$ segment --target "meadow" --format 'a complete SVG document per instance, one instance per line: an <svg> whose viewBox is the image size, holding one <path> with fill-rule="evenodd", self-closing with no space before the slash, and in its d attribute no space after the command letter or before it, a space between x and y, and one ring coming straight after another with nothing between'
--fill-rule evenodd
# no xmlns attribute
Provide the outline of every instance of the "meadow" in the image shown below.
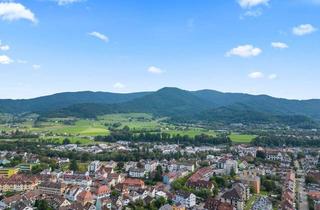
<svg viewBox="0 0 320 210"><path fill-rule="evenodd" d="M213 130L195 127L191 125L189 126L183 126L175 125L165 122L166 118L156 118L150 114L142 113L124 113L120 114L112 114L100 116L96 119L57 118L47 118L43 120L37 120L34 116L21 123L0 123L0 131L12 131L17 129L30 132L37 133L41 136L40 139L57 143L62 143L65 138L67 138L73 143L78 143L87 144L92 143L93 137L100 135L107 135L110 133L110 129L121 129L126 126L137 132L163 132L172 135L186 135L193 137L197 135L204 134L212 136L216 136L218 134ZM237 144L242 143L249 143L256 137L253 135L248 135L233 133L229 136L233 142Z"/></svg>

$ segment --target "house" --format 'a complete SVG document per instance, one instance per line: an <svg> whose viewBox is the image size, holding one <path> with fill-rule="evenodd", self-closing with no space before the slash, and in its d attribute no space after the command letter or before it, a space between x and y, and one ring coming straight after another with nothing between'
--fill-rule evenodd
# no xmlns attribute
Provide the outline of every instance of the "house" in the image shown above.
<svg viewBox="0 0 320 210"><path fill-rule="evenodd" d="M144 165L145 171L147 172L151 172L155 171L157 166L158 166L158 161L147 161Z"/></svg>
<svg viewBox="0 0 320 210"><path fill-rule="evenodd" d="M166 166L170 172L174 172L186 170L190 172L193 172L195 170L195 166L194 163L190 162L180 162L172 161Z"/></svg>
<svg viewBox="0 0 320 210"><path fill-rule="evenodd" d="M94 199L99 199L107 197L109 197L111 192L110 188L106 185L102 185L98 184L95 183L91 188L90 190L92 194Z"/></svg>
<svg viewBox="0 0 320 210"><path fill-rule="evenodd" d="M135 178L144 178L146 174L146 172L144 168L130 168L129 171L129 176Z"/></svg>
<svg viewBox="0 0 320 210"><path fill-rule="evenodd" d="M188 179L188 181L195 181L202 180L209 181L210 179L213 175L213 169L210 167L203 167L205 168L201 168Z"/></svg>
<svg viewBox="0 0 320 210"><path fill-rule="evenodd" d="M168 194L163 191L156 191L155 196L157 198L158 198L162 197L167 199L168 196L166 195Z"/></svg>
<svg viewBox="0 0 320 210"><path fill-rule="evenodd" d="M238 210L243 210L244 208L245 201L246 201L249 199L250 195L250 191L249 187L241 183L235 183L232 188L232 189L225 192L221 197L221 201L224 202L228 203L235 207Z"/></svg>
<svg viewBox="0 0 320 210"><path fill-rule="evenodd" d="M39 191L44 194L51 195L59 195L63 194L64 191L66 187L66 185L60 182L55 183L51 182L42 182L38 187Z"/></svg>
<svg viewBox="0 0 320 210"><path fill-rule="evenodd" d="M77 197L77 201L83 205L84 206L88 203L93 203L93 197L91 192L86 190L82 191Z"/></svg>
<svg viewBox="0 0 320 210"><path fill-rule="evenodd" d="M88 166L88 172L92 174L93 174L97 171L98 171L101 166L101 165L100 161L92 161Z"/></svg>
<svg viewBox="0 0 320 210"><path fill-rule="evenodd" d="M205 203L204 208L208 210L233 210L236 208L231 205L231 204L224 202L223 202L212 197L210 198L208 198Z"/></svg>
<svg viewBox="0 0 320 210"><path fill-rule="evenodd" d="M145 184L143 180L130 178L126 178L123 182L123 183L121 184L129 190L137 190L141 188L143 188L141 189L145 188Z"/></svg>
<svg viewBox="0 0 320 210"><path fill-rule="evenodd" d="M61 181L66 184L77 185L84 187L90 187L92 183L92 180L90 176L83 174L66 174L61 177Z"/></svg>
<svg viewBox="0 0 320 210"><path fill-rule="evenodd" d="M131 168L135 168L137 166L137 162L129 161L125 163L124 166L126 172L128 172Z"/></svg>
<svg viewBox="0 0 320 210"><path fill-rule="evenodd" d="M177 206L175 205L174 205L167 204L159 208L159 210L185 210L186 208L182 205Z"/></svg>
<svg viewBox="0 0 320 210"><path fill-rule="evenodd" d="M284 157L282 153L282 152L274 150L267 150L266 153L266 158L267 160L278 161L282 161Z"/></svg>
<svg viewBox="0 0 320 210"><path fill-rule="evenodd" d="M186 184L188 187L196 189L196 190L207 189L211 191L213 190L214 186L211 181L202 180L199 180L195 181L188 181Z"/></svg>
<svg viewBox="0 0 320 210"><path fill-rule="evenodd" d="M239 176L240 183L241 182L248 185L253 189L255 193L259 194L260 192L260 185L261 187L260 177L258 176L251 175L244 173Z"/></svg>
<svg viewBox="0 0 320 210"><path fill-rule="evenodd" d="M181 177L181 173L177 172L169 172L163 175L163 183L165 184L169 184L178 178Z"/></svg>
<svg viewBox="0 0 320 210"><path fill-rule="evenodd" d="M35 189L39 182L37 178L34 176L28 176L21 174L15 174L17 175L13 175L8 178L0 178L0 190L1 192L16 191L24 191L31 190Z"/></svg>
<svg viewBox="0 0 320 210"><path fill-rule="evenodd" d="M17 194L9 197L4 198L0 203L0 209L4 209L9 208L16 206L15 204L18 203L22 201L26 204L34 203L40 195L40 191L38 190L32 190L34 191L29 191L25 193L21 194ZM25 202L24 201L27 201L27 203ZM22 205L17 205L20 206Z"/></svg>
<svg viewBox="0 0 320 210"><path fill-rule="evenodd" d="M291 171L289 172L288 172L285 178L282 191L281 208L284 210L291 210L295 209L295 192L296 186L295 181L295 173Z"/></svg>
<svg viewBox="0 0 320 210"><path fill-rule="evenodd" d="M51 206L55 209L59 209L63 207L66 207L72 204L66 199L62 196L54 195L52 196L46 197L46 200L50 206Z"/></svg>
<svg viewBox="0 0 320 210"><path fill-rule="evenodd" d="M71 201L75 201L77 200L77 196L84 190L82 187L70 185L71 186L69 186L65 189L64 194L63 192L65 198Z"/></svg>
<svg viewBox="0 0 320 210"><path fill-rule="evenodd" d="M177 191L173 199L173 202L176 204L181 204L188 208L190 208L196 205L196 196L192 193L184 191Z"/></svg>
<svg viewBox="0 0 320 210"><path fill-rule="evenodd" d="M238 172L238 164L236 160L234 160L227 158L222 158L218 160L217 164L217 168L218 169L214 170L214 174L218 174L221 175L225 174L226 175L230 175L230 174L232 170L237 174Z"/></svg>
<svg viewBox="0 0 320 210"><path fill-rule="evenodd" d="M9 178L14 175L18 173L19 172L19 168L0 168L0 179L1 177L4 178Z"/></svg>

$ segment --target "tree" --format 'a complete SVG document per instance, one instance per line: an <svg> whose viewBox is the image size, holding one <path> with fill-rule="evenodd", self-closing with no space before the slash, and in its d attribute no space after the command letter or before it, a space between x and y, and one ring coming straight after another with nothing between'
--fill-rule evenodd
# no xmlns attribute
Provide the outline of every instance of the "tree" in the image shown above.
<svg viewBox="0 0 320 210"><path fill-rule="evenodd" d="M236 173L234 168L232 167L230 171L230 175L231 177L235 177Z"/></svg>
<svg viewBox="0 0 320 210"><path fill-rule="evenodd" d="M140 162L138 162L137 165L138 168L144 168L144 165Z"/></svg>
<svg viewBox="0 0 320 210"><path fill-rule="evenodd" d="M63 141L63 145L66 145L71 143L71 141L67 138L66 137Z"/></svg>
<svg viewBox="0 0 320 210"><path fill-rule="evenodd" d="M72 159L69 166L69 169L73 171L78 171L79 169L76 159Z"/></svg>
<svg viewBox="0 0 320 210"><path fill-rule="evenodd" d="M161 196L162 197L160 197L153 202L153 203L157 208L158 209L162 206L166 204L166 202L167 202L165 198Z"/></svg>
<svg viewBox="0 0 320 210"><path fill-rule="evenodd" d="M162 181L163 170L161 165L158 165L156 168L156 170L154 180L157 181Z"/></svg>
<svg viewBox="0 0 320 210"><path fill-rule="evenodd" d="M45 200L36 200L34 206L35 206L37 210L50 210L53 208L50 208L47 201Z"/></svg>
<svg viewBox="0 0 320 210"><path fill-rule="evenodd" d="M258 158L265 159L266 157L266 156L265 152L264 152L260 150L259 149L256 153L256 157Z"/></svg>

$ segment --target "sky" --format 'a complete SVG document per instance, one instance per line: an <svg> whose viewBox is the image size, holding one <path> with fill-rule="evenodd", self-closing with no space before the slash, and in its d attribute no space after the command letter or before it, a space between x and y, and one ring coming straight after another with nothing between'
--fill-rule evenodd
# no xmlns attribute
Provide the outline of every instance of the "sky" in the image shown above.
<svg viewBox="0 0 320 210"><path fill-rule="evenodd" d="M30 98L60 92L90 90L94 91L131 92L155 90L170 86L189 90L210 89L226 92L241 92L253 94L267 94L273 96L294 99L320 98L320 0L22 0L0 1L0 98Z"/></svg>

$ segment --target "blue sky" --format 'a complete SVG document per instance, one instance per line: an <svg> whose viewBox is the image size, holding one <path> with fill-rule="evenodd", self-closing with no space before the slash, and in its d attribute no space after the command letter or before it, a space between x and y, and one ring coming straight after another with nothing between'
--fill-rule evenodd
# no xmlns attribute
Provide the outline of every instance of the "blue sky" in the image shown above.
<svg viewBox="0 0 320 210"><path fill-rule="evenodd" d="M130 92L150 90L156 90L165 86L173 86L189 90L206 89L213 89L226 92L243 92L255 94L267 94L278 97L303 99L312 98L320 98L320 30L320 0L106 0L18 0L14 1L0 1L0 98L29 98L59 92L87 90L121 92Z"/></svg>

